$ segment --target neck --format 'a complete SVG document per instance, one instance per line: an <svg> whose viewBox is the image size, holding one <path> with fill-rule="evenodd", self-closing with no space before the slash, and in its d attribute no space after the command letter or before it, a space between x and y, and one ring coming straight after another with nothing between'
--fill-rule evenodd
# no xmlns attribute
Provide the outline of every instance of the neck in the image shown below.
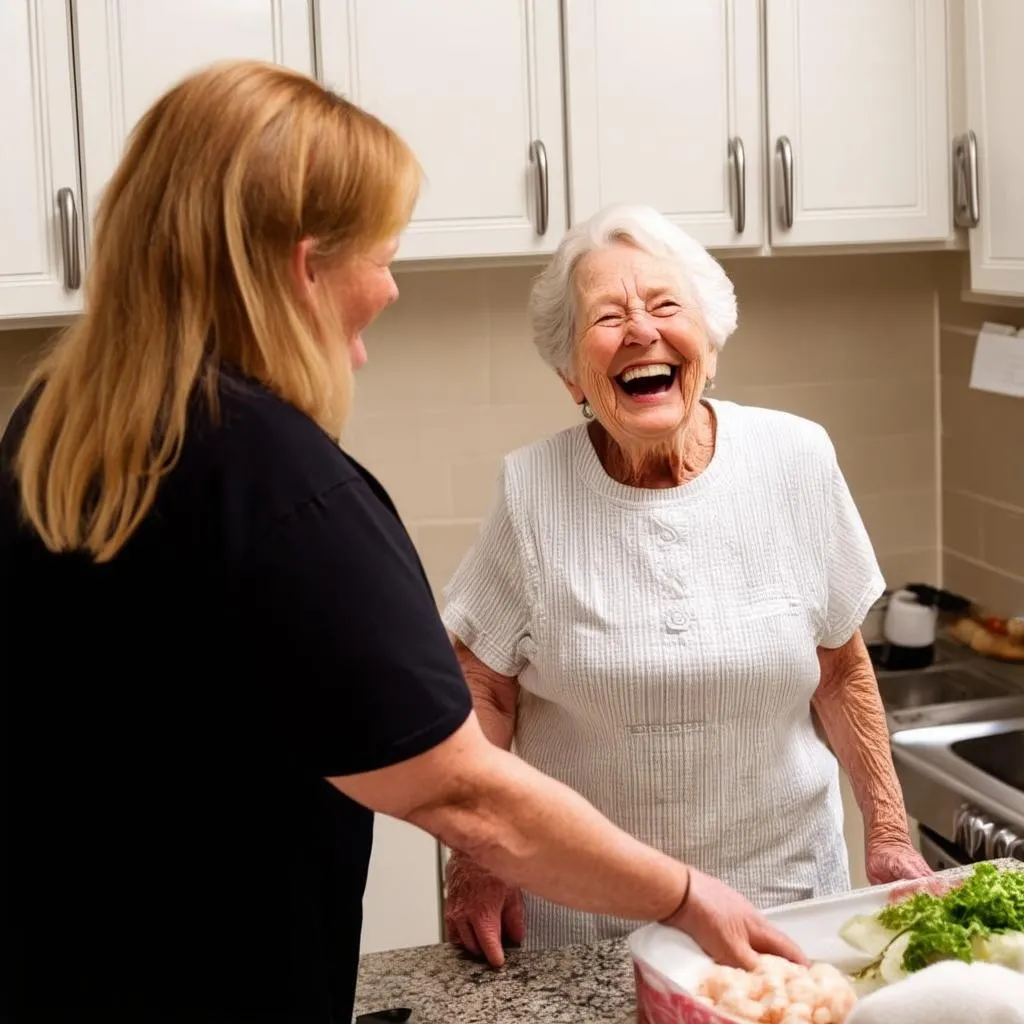
<svg viewBox="0 0 1024 1024"><path fill-rule="evenodd" d="M598 423L591 424L590 433L596 451L604 469L616 481L627 486L652 489L675 487L695 478L707 468L715 452L715 418L709 407L703 403L699 403L694 413L675 435L654 444L633 444L617 441Z"/></svg>

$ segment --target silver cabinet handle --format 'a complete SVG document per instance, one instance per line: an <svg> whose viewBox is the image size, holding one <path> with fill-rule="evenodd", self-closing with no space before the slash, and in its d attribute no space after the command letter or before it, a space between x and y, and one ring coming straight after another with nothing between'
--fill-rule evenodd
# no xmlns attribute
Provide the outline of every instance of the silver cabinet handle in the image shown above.
<svg viewBox="0 0 1024 1024"><path fill-rule="evenodd" d="M58 190L57 201L64 272L64 286L67 291L77 291L81 284L81 270L78 213L74 193L70 188L65 187Z"/></svg>
<svg viewBox="0 0 1024 1024"><path fill-rule="evenodd" d="M790 230L793 226L794 220L794 165L792 147L790 140L787 136L782 136L777 140L776 153L779 159L781 175L781 211L783 227Z"/></svg>
<svg viewBox="0 0 1024 1024"><path fill-rule="evenodd" d="M534 140L530 147L530 162L534 166L536 174L536 218L535 229L537 235L542 236L547 232L549 217L548 163L545 144L540 140Z"/></svg>
<svg viewBox="0 0 1024 1024"><path fill-rule="evenodd" d="M969 131L955 139L953 152L954 162L954 219L957 226L968 228L977 227L980 221L980 208L977 140L974 131Z"/></svg>
<svg viewBox="0 0 1024 1024"><path fill-rule="evenodd" d="M741 234L745 231L746 208L745 151L741 137L735 137L730 140L728 149L733 179L734 208L733 213L734 227L736 234Z"/></svg>

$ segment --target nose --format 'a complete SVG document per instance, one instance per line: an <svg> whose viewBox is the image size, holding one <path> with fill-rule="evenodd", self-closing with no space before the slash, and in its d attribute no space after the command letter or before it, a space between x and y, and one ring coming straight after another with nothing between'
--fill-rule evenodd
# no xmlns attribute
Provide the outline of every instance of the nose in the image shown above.
<svg viewBox="0 0 1024 1024"><path fill-rule="evenodd" d="M625 344L649 346L659 340L660 334L653 317L645 310L632 310L628 316L624 341Z"/></svg>

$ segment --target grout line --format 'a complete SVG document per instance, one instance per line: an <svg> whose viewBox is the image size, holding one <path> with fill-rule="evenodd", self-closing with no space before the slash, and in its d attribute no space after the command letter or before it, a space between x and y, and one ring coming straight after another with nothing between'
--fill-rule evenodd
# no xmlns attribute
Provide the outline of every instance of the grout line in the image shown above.
<svg viewBox="0 0 1024 1024"><path fill-rule="evenodd" d="M950 547L946 552L976 567L982 568L994 574L1018 583L1024 584L1024 577L992 565L978 558L972 557L955 550Z"/></svg>
<svg viewBox="0 0 1024 1024"><path fill-rule="evenodd" d="M963 490L956 488L949 488L948 493L963 497L969 498L982 504L987 505L1017 514L1024 515L1024 507L1019 506L972 492Z"/></svg>

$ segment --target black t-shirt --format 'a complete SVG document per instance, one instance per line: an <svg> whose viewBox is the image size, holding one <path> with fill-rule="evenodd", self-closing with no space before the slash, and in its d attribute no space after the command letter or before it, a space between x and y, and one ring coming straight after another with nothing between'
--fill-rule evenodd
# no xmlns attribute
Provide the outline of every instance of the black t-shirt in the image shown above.
<svg viewBox="0 0 1024 1024"><path fill-rule="evenodd" d="M160 487L156 505L116 558L99 566L80 554L53 556L20 522L11 464L28 408L18 410L0 447L0 741L2 745L0 849L3 872L0 1014L5 1022L350 1022L364 894L373 816L324 780L395 764L437 746L465 721L472 705L413 546L384 490L304 415L253 381L222 374L219 422L211 419L197 396L180 462Z"/></svg>

